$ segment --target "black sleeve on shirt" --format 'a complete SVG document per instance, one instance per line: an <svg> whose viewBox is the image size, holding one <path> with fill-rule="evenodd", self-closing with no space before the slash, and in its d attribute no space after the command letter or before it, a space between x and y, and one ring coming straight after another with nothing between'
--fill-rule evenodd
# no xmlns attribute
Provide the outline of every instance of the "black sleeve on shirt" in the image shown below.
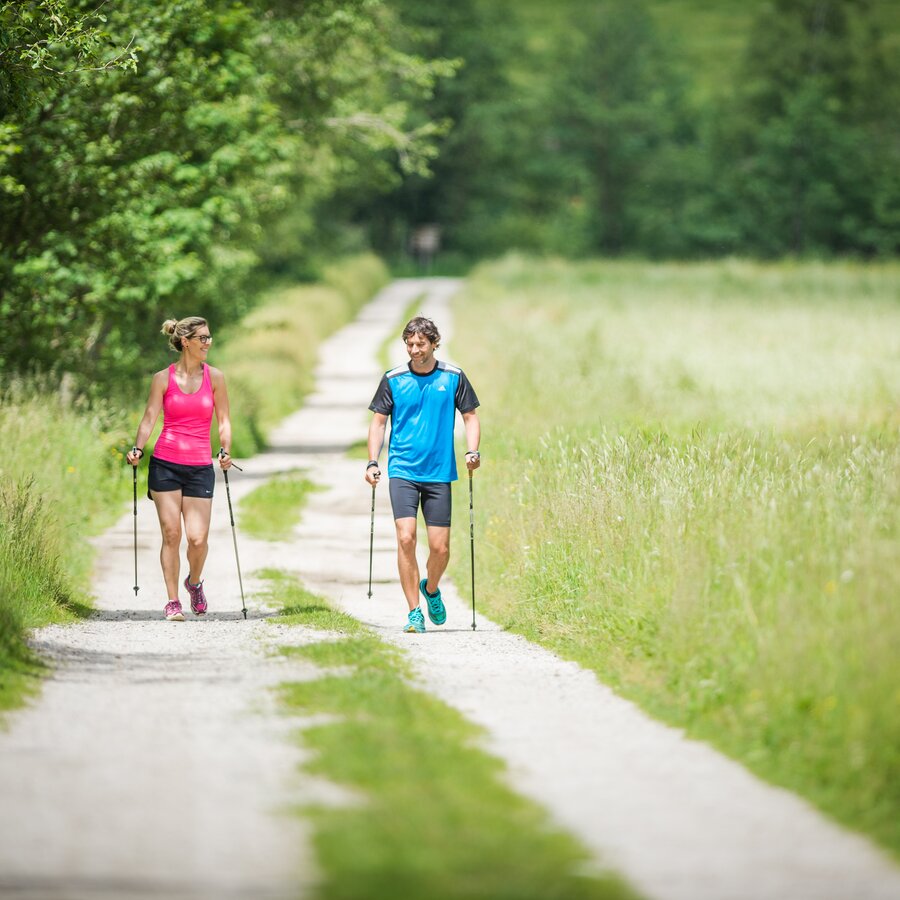
<svg viewBox="0 0 900 900"><path fill-rule="evenodd" d="M388 380L387 375L384 375L369 406L371 411L387 416L391 414L393 407L393 401L392 392Z"/></svg>
<svg viewBox="0 0 900 900"><path fill-rule="evenodd" d="M480 403L472 386L464 372L460 371L459 381L455 397L455 402L456 406L461 412L466 413L472 411L478 407Z"/></svg>

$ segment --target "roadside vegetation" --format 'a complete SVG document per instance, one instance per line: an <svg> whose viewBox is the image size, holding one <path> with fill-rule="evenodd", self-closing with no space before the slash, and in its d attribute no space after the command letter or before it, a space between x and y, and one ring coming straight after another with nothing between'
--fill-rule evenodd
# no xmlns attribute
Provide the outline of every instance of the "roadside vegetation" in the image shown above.
<svg viewBox="0 0 900 900"><path fill-rule="evenodd" d="M479 269L458 301L455 355L472 375L482 403L486 451L476 488L479 606L505 626L580 662L648 711L714 744L777 784L799 791L823 809L900 854L900 606L900 411L900 265L719 263L714 264L536 263L513 257ZM468 533L459 527L452 565L458 584L468 584Z"/></svg>
<svg viewBox="0 0 900 900"><path fill-rule="evenodd" d="M502 763L479 748L480 730L451 708L415 687L414 678L398 651L385 644L354 619L332 609L326 601L305 591L292 576L269 570L270 600L284 611L274 622L325 630L320 641L282 651L308 660L323 668L319 678L281 685L281 697L289 711L319 717L319 723L303 728L298 739L315 754L304 769L348 789L348 803L315 805L300 811L314 825L313 841L324 877L315 894L321 898L497 898L623 898L636 896L616 878L591 870L588 852L568 835L554 828L541 808L511 791L505 782Z"/></svg>
<svg viewBox="0 0 900 900"><path fill-rule="evenodd" d="M79 410L55 393L42 392L36 385L12 384L0 396L0 432L3 436L3 451L0 460L0 710L16 706L38 686L34 676L43 671L39 661L28 648L24 639L29 629L54 622L70 621L88 607L87 585L94 554L86 538L111 524L131 492L115 425L123 423L123 417L112 412Z"/></svg>
<svg viewBox="0 0 900 900"><path fill-rule="evenodd" d="M0 397L0 432L3 436L3 453L0 459L0 709L16 707L39 685L34 677L43 670L25 644L28 630L54 622L67 621L89 609L88 587L95 552L87 540L113 523L132 502L131 471L123 462L142 412L152 368L171 359L162 355L135 376L135 391L130 409L76 397L33 380L14 380ZM235 456L248 455L260 449L272 424L298 406L311 386L318 342L353 317L359 306L387 280L388 272L375 257L364 255L326 269L321 284L284 286L265 294L259 306L212 350L211 363L226 371L236 431ZM309 486L300 482L286 485L292 503ZM139 467L139 500L146 491L146 465Z"/></svg>

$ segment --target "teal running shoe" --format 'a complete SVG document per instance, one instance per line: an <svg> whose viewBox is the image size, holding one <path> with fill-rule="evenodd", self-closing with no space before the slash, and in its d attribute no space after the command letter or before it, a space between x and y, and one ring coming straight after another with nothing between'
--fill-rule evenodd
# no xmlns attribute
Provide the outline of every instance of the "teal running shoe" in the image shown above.
<svg viewBox="0 0 900 900"><path fill-rule="evenodd" d="M440 589L434 594L430 594L426 589L427 579L423 579L419 584L419 590L425 599L429 618L434 625L443 625L446 620L446 610L442 601Z"/></svg>
<svg viewBox="0 0 900 900"><path fill-rule="evenodd" d="M408 617L408 621L403 630L408 633L424 633L426 630L424 618L420 607L417 607L410 611Z"/></svg>

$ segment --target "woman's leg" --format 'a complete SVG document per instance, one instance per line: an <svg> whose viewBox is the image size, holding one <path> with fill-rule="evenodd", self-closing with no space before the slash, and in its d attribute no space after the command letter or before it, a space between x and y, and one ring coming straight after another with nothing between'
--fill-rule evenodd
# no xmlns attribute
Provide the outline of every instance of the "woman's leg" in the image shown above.
<svg viewBox="0 0 900 900"><path fill-rule="evenodd" d="M212 500L198 497L184 497L182 501L182 511L186 536L188 545L187 554L189 565L189 582L196 585L200 582L204 566L208 553L208 538L211 516Z"/></svg>
<svg viewBox="0 0 900 900"><path fill-rule="evenodd" d="M160 559L167 592L167 600L179 598L178 587L179 583L182 500L182 491L150 491L156 506L162 534L162 543Z"/></svg>

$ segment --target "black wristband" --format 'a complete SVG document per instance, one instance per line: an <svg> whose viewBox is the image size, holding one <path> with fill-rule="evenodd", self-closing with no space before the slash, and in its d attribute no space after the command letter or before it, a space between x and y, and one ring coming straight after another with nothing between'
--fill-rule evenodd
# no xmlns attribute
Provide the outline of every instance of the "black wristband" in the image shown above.
<svg viewBox="0 0 900 900"><path fill-rule="evenodd" d="M375 467L379 467L377 460L370 460L366 468L367 470L370 468Z"/></svg>
<svg viewBox="0 0 900 900"><path fill-rule="evenodd" d="M480 452L476 450L468 450L470 451L466 451L466 456L470 455L474 455L476 457L480 459Z"/></svg>
<svg viewBox="0 0 900 900"><path fill-rule="evenodd" d="M133 450L140 454L139 458L143 458L144 454L144 450L142 448L138 448L134 445Z"/></svg>

